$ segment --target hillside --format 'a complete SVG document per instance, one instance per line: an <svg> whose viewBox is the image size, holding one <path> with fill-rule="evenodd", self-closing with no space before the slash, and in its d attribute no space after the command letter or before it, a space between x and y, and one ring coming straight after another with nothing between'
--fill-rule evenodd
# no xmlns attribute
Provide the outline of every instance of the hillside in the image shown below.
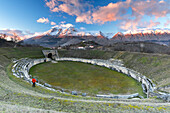
<svg viewBox="0 0 170 113"><path fill-rule="evenodd" d="M170 54L170 47L168 46L158 44L149 42L119 42L112 44L114 45L103 46L99 44L94 41L82 41L80 42L75 44L71 44L66 46L58 47L61 49L68 49L66 50L70 49L74 50L75 49L79 49L79 47L85 47L82 49L92 49L96 50L113 51L120 51L135 52L152 53L169 54Z"/></svg>
<svg viewBox="0 0 170 113"><path fill-rule="evenodd" d="M73 44L76 44L82 41L94 41L102 45L107 45L108 39L106 38L99 38L95 36L69 36L59 37L47 35L43 36L35 37L28 39L24 40L22 44L24 45L27 44L37 44L44 47L54 47L61 46L65 46Z"/></svg>
<svg viewBox="0 0 170 113"><path fill-rule="evenodd" d="M0 111L5 112L42 112L40 111L49 112L54 112L58 111L67 112L123 112L127 113L136 112L170 112L170 103L165 103L161 100L150 99L138 100L126 100L104 99L88 97L75 96L67 95L46 90L40 87L32 88L30 84L21 79L19 79L11 75L11 65L12 67L11 60L14 58L18 59L27 57L34 58L39 58L43 57L41 50L45 48L36 48L30 47L32 48L0 48L0 78L1 76L0 83ZM165 73L170 72L165 69L169 67L169 61L170 57L167 55L142 54L137 53L119 52L95 51L59 51L59 55L62 56L92 58L102 58L104 59L113 58L123 59L126 66L131 67L139 71L140 67L146 65L142 71L145 69L150 70L156 69L155 70L161 71L159 74L163 73L167 76L162 75L161 79L157 79L158 75L157 76L153 75L151 76L156 80L160 80L157 82L159 86L165 80L168 80L169 77ZM157 64L157 59L162 63ZM162 69L161 66L165 66ZM150 75L147 76L151 77ZM151 68L148 67L151 66ZM148 73L148 71L145 72Z"/></svg>
<svg viewBox="0 0 170 113"><path fill-rule="evenodd" d="M154 43L150 42L118 42L110 46L104 46L104 50L113 51L123 51L136 52L151 53L155 53L166 54L170 54L170 46L167 46Z"/></svg>
<svg viewBox="0 0 170 113"><path fill-rule="evenodd" d="M0 37L0 47L13 47L17 44L16 43L11 41L6 41L5 39L1 39Z"/></svg>
<svg viewBox="0 0 170 113"><path fill-rule="evenodd" d="M170 69L169 71L170 65L170 56L165 54L153 54L129 52L121 51L123 52L113 51L108 51L90 50L92 51L87 50L81 51L83 50L71 50L67 51L64 50L59 52L60 57L74 57L87 58L92 59L90 58L103 59L107 59L111 58L120 59L124 61L126 67L131 68L141 73L154 80L155 84L156 82L158 86L166 85L169 85L170 83Z"/></svg>

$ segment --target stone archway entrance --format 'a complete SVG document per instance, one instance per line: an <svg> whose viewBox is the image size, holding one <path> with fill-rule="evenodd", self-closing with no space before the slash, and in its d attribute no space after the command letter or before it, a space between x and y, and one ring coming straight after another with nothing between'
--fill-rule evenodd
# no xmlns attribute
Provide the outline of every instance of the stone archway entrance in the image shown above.
<svg viewBox="0 0 170 113"><path fill-rule="evenodd" d="M43 54L44 54L45 58L49 58L53 60L58 59L59 58L58 51L56 50L42 50Z"/></svg>
<svg viewBox="0 0 170 113"><path fill-rule="evenodd" d="M50 53L46 56L51 59L52 59L52 53Z"/></svg>

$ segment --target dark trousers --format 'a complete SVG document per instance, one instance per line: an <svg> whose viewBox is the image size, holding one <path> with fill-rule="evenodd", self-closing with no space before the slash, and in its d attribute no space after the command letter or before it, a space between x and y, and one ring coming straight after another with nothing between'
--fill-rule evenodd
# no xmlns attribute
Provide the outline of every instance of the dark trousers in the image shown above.
<svg viewBox="0 0 170 113"><path fill-rule="evenodd" d="M35 83L33 83L32 87L35 87Z"/></svg>

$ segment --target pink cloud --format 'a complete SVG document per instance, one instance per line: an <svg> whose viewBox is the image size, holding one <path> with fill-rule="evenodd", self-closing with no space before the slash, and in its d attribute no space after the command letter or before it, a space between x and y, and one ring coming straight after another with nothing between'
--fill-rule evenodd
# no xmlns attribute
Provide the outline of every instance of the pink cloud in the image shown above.
<svg viewBox="0 0 170 113"><path fill-rule="evenodd" d="M50 10L53 12L57 12L60 11L58 7L56 7Z"/></svg>
<svg viewBox="0 0 170 113"><path fill-rule="evenodd" d="M60 4L62 5L58 5L60 6L58 7L60 11L61 11L68 13L70 15L79 15L81 13L74 5L66 4Z"/></svg>
<svg viewBox="0 0 170 113"><path fill-rule="evenodd" d="M163 0L159 1L159 3L166 3L164 2L166 1Z"/></svg>
<svg viewBox="0 0 170 113"><path fill-rule="evenodd" d="M56 25L56 23L55 22L51 22L51 25Z"/></svg>
<svg viewBox="0 0 170 113"><path fill-rule="evenodd" d="M115 21L119 19L121 19L125 16L127 12L127 10L130 4L130 0L128 0L124 2L110 3L106 6L101 7L97 10L94 11L92 15L93 17L93 21L98 23L102 23L103 24L104 22L111 21ZM122 16L123 14L123 17Z"/></svg>
<svg viewBox="0 0 170 113"><path fill-rule="evenodd" d="M158 26L156 25L160 25L160 22L154 22L151 20L150 19L150 24L146 27L148 28L152 28Z"/></svg>
<svg viewBox="0 0 170 113"><path fill-rule="evenodd" d="M106 6L100 7L97 9L96 8L92 14L93 20L93 22L101 23L102 24L106 22L111 21L122 20L126 22L127 18L131 17L135 17L138 22L141 22L138 20L142 18L140 17L145 15L150 16L155 16L157 18L162 17L166 17L170 12L170 7L169 9L170 3L170 2L166 2L163 0L146 0L148 1L140 0L127 0L124 2L110 3ZM127 11L130 7L132 10L132 15L128 15ZM127 22L127 26L130 25L128 20Z"/></svg>
<svg viewBox="0 0 170 113"><path fill-rule="evenodd" d="M62 21L59 23L63 24L67 22L66 21Z"/></svg>
<svg viewBox="0 0 170 113"><path fill-rule="evenodd" d="M133 12L133 16L139 15L143 15L154 16L158 18L160 17L164 17L168 14L170 13L170 7L169 9L170 3L168 2L166 2L162 0L161 1L157 0L153 0L149 1L137 0L139 1L134 1L131 3L131 7Z"/></svg>
<svg viewBox="0 0 170 113"><path fill-rule="evenodd" d="M56 5L57 1L56 3L56 0L52 0L48 2L49 1L45 0L47 6L51 9L53 9Z"/></svg>
<svg viewBox="0 0 170 113"><path fill-rule="evenodd" d="M23 31L14 29L2 29L4 30L0 30L1 33L4 33L11 36L16 35L20 35L21 36L22 35L23 37Z"/></svg>
<svg viewBox="0 0 170 113"><path fill-rule="evenodd" d="M92 24L91 15L91 11L85 11L86 8L88 8L88 9L92 7L93 6L87 3L88 2L83 2L83 3L79 0L54 0L50 1L46 1L46 5L49 7L52 12L60 12L58 11L64 12L70 15L75 16L73 15L77 16L76 21L77 22L84 22L88 24ZM60 1L60 5L59 3Z"/></svg>
<svg viewBox="0 0 170 113"><path fill-rule="evenodd" d="M151 16L151 17L155 16L157 18L162 17L166 17L170 12L169 5L168 5L169 3L164 2L166 1L160 0L162 1L156 0L150 0L152 1L148 0L146 1L140 0L136 1L131 2L130 6L132 9L132 13L131 17L135 17L135 19L121 19L124 21L119 24L121 25L120 28L124 30L128 30L130 29L134 31L135 30L142 28L153 28L161 24L161 22L155 22L151 20L148 22L143 22L142 19L144 15Z"/></svg>
<svg viewBox="0 0 170 113"><path fill-rule="evenodd" d="M139 17L133 20L129 19L128 19L124 21L122 21L119 25L120 28L124 30L137 30L138 28L139 23L141 19L141 17Z"/></svg>
<svg viewBox="0 0 170 113"><path fill-rule="evenodd" d="M128 30L130 29L135 30L140 28L141 27L145 27L152 28L159 25L163 23L159 22L155 22L151 20L147 22L143 22L143 20L142 20L144 16L149 16L157 19L161 17L167 17L169 13L170 15L170 10L169 5L170 7L170 2L162 0L130 0L122 1L114 3L109 3L108 5L94 8L89 2L84 2L80 0L52 0L48 1L46 0L46 4L50 9L53 12L64 12L68 14L69 15L76 16L75 22L83 22L87 24L91 24L96 23L103 24L106 22L113 21L117 21L117 20L121 21L119 24L119 28L124 30ZM131 9L132 13L132 14L127 13ZM166 23L165 26L167 26Z"/></svg>
<svg viewBox="0 0 170 113"><path fill-rule="evenodd" d="M12 40L10 39L17 37L18 40L21 40L32 37L34 34L35 33L31 33L31 32L27 30L28 31L24 31L15 29L2 29L4 30L0 30L0 33L8 35L7 36L8 40Z"/></svg>
<svg viewBox="0 0 170 113"><path fill-rule="evenodd" d="M69 14L70 15L79 15L85 6L85 5L82 4L78 1L80 0L50 0L52 1L47 2L49 1L46 1L46 5L49 7L52 12L57 12L61 11Z"/></svg>
<svg viewBox="0 0 170 113"><path fill-rule="evenodd" d="M120 23L119 25L121 29L126 30L136 31L141 28L147 28L148 29L153 28L161 24L160 22L155 22L152 20L151 20L148 22L142 22L141 20L142 16L138 16L137 18L133 20L129 19L126 20Z"/></svg>
<svg viewBox="0 0 170 113"><path fill-rule="evenodd" d="M40 18L36 21L39 23L49 23L49 22L48 18L47 18L41 17L43 18Z"/></svg>
<svg viewBox="0 0 170 113"><path fill-rule="evenodd" d="M166 20L168 21L165 23L164 22L164 27L168 27L166 26L170 25L170 20Z"/></svg>
<svg viewBox="0 0 170 113"><path fill-rule="evenodd" d="M89 12L82 14L77 16L76 21L77 22L84 22L88 24L92 24L93 22L90 10Z"/></svg>

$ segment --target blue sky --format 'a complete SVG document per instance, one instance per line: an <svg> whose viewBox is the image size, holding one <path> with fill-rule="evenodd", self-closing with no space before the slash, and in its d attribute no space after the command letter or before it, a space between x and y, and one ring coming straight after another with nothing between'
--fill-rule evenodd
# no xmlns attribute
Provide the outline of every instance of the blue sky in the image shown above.
<svg viewBox="0 0 170 113"><path fill-rule="evenodd" d="M54 27L66 27L73 26L80 31L88 32L91 31L101 31L105 33L113 33L120 32L133 31L153 29L170 29L170 0L0 0L0 15L1 13L0 22L0 32L11 31L9 30L18 31L18 35L26 35L33 34L36 32L44 32Z"/></svg>

